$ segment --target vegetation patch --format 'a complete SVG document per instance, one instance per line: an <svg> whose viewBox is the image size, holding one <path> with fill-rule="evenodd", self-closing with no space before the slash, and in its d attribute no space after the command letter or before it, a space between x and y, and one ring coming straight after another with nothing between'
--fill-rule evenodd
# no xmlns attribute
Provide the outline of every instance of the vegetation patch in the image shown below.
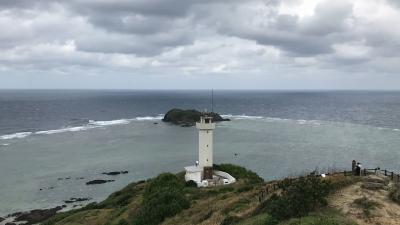
<svg viewBox="0 0 400 225"><path fill-rule="evenodd" d="M389 198L393 201L399 204L400 204L400 192L399 187L395 186L394 186L390 189L389 194Z"/></svg>
<svg viewBox="0 0 400 225"><path fill-rule="evenodd" d="M225 217L223 221L222 220L221 225L230 225L237 224L240 220L240 218L236 216L229 216Z"/></svg>
<svg viewBox="0 0 400 225"><path fill-rule="evenodd" d="M378 202L371 200L364 196L365 197L359 198L354 200L354 205L362 209L364 214L366 217L370 217L371 215L371 211L375 209L381 205Z"/></svg>
<svg viewBox="0 0 400 225"><path fill-rule="evenodd" d="M242 221L236 224L239 225L274 225L278 224L278 221L270 216L269 214L265 213L264 213L252 217Z"/></svg>
<svg viewBox="0 0 400 225"><path fill-rule="evenodd" d="M150 182L146 187L143 197L143 202L139 209L137 214L134 218L133 223L135 225L155 225L161 223L165 218L173 216L185 209L189 208L190 204L185 195L183 189L184 191L185 184L183 180L178 178L176 175L169 173L164 173L152 180Z"/></svg>
<svg viewBox="0 0 400 225"><path fill-rule="evenodd" d="M297 219L293 219L288 222L284 223L281 224L284 225L356 225L356 224L352 222L348 222L341 220L343 219L339 219L332 217L325 217L327 216L321 217L308 216L306 217L301 218Z"/></svg>
<svg viewBox="0 0 400 225"><path fill-rule="evenodd" d="M301 178L283 189L280 195L274 194L269 200L265 202L263 206L268 213L273 217L278 220L283 220L295 217L300 217L305 216L309 213L322 206L327 205L327 196L332 191L332 187L330 182L317 177L308 177L306 178Z"/></svg>

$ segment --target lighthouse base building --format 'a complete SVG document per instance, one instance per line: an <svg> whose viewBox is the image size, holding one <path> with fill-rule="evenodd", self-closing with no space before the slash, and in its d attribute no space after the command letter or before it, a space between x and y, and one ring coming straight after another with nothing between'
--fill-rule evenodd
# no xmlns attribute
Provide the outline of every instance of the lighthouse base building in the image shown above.
<svg viewBox="0 0 400 225"><path fill-rule="evenodd" d="M226 172L214 170L213 167L213 132L215 128L215 124L212 120L212 116L205 113L200 117L200 121L196 123L196 127L199 133L199 158L195 165L191 166L185 167L186 174L185 175L185 181L194 181L198 187L205 187L210 186L223 185L232 183L236 182L236 179Z"/></svg>

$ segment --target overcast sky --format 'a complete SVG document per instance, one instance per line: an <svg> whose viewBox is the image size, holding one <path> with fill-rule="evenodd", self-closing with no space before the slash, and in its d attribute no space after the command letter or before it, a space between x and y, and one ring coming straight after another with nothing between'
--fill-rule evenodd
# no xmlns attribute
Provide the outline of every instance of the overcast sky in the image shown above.
<svg viewBox="0 0 400 225"><path fill-rule="evenodd" d="M24 88L163 89L311 89L400 89L400 0L196 0L10 0L0 0L0 88Z"/></svg>

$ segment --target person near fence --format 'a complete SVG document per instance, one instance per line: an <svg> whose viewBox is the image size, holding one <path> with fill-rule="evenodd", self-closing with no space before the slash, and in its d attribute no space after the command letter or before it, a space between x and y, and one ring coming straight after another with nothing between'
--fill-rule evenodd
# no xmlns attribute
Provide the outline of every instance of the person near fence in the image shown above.
<svg viewBox="0 0 400 225"><path fill-rule="evenodd" d="M356 171L355 169L356 175L356 176L360 176L361 174L361 165L358 161L356 165Z"/></svg>

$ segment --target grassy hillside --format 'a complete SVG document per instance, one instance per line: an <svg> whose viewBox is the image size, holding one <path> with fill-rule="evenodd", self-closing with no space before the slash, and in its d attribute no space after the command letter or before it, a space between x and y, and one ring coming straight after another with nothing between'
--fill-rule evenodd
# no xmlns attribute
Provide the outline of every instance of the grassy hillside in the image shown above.
<svg viewBox="0 0 400 225"><path fill-rule="evenodd" d="M259 201L259 194L266 184L257 174L244 168L228 164L215 166L233 175L239 180L235 183L230 185L207 188L196 188L184 182L183 173L175 175L168 173L162 174L151 180L133 183L109 196L105 201L98 203L93 203L81 209L60 213L43 224L48 225L150 225L163 224L167 225L194 224L217 224L226 225L230 224L249 225L263 224L300 225L333 225L338 224L349 225L356 224L347 219L337 211L333 210L326 206L326 197L337 189L353 182L351 178L337 177L322 180L318 178L301 180L302 184L297 182L283 185L271 196L271 200L261 203Z"/></svg>

